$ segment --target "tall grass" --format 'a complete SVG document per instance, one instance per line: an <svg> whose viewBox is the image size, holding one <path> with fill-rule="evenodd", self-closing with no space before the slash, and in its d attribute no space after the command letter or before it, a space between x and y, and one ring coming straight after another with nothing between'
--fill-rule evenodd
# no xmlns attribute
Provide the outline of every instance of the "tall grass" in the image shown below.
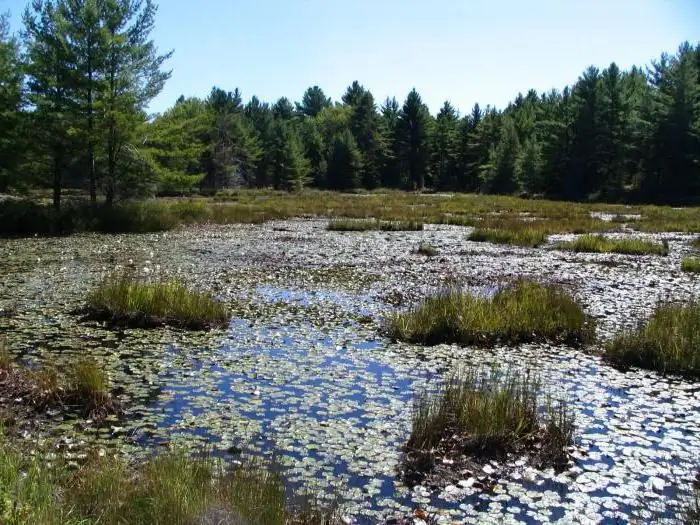
<svg viewBox="0 0 700 525"><path fill-rule="evenodd" d="M397 313L389 317L386 327L389 336L395 340L430 345L445 343L458 343L468 345L488 346L498 343L513 343L543 340L553 340L576 344L590 342L594 336L594 324L576 301L558 287L520 279L503 287L491 298L473 295L461 289L453 287L428 297L423 303L406 312Z"/></svg>
<svg viewBox="0 0 700 525"><path fill-rule="evenodd" d="M350 232L351 231L371 231L375 230L388 231L419 231L423 230L423 223L414 221L382 221L374 219L332 219L327 226L327 230L332 231Z"/></svg>
<svg viewBox="0 0 700 525"><path fill-rule="evenodd" d="M693 257L684 257L681 262L681 271L689 273L700 273L700 259Z"/></svg>
<svg viewBox="0 0 700 525"><path fill-rule="evenodd" d="M222 303L214 299L210 294L191 291L178 281L166 282L141 282L129 277L124 276L104 281L88 295L88 312L91 318L107 320L115 324L144 327L151 327L165 324L194 329L203 329L225 325L229 319L227 307Z"/></svg>
<svg viewBox="0 0 700 525"><path fill-rule="evenodd" d="M431 257L438 255L439 251L435 247L431 245L426 243L421 243L416 250L417 254L426 256Z"/></svg>
<svg viewBox="0 0 700 525"><path fill-rule="evenodd" d="M539 229L529 228L518 230L477 228L468 236L468 240L474 242L488 242L498 244L504 244L528 247L536 247L546 242L547 236L545 232Z"/></svg>
<svg viewBox="0 0 700 525"><path fill-rule="evenodd" d="M61 460L50 461L40 458L33 460L3 442L0 446L0 521L14 525L136 525L144 524L165 525L186 525L212 523L282 525L321 525L338 523L333 511L316 508L311 511L301 512L287 501L283 480L271 471L255 466L242 466L229 473L222 463L208 458L195 459L179 453L156 457L143 465L133 467L114 457L93 458L76 472L71 472Z"/></svg>
<svg viewBox="0 0 700 525"><path fill-rule="evenodd" d="M619 334L606 345L604 355L610 361L622 366L633 366L670 373L677 373L700 376L700 305L695 300L681 304L662 304L658 305L649 320L637 330L625 331Z"/></svg>
<svg viewBox="0 0 700 525"><path fill-rule="evenodd" d="M669 252L669 248L667 242L659 243L633 238L612 239L599 235L584 235L573 241L558 243L557 248L577 252L600 253L614 253L634 255L659 255L666 256Z"/></svg>

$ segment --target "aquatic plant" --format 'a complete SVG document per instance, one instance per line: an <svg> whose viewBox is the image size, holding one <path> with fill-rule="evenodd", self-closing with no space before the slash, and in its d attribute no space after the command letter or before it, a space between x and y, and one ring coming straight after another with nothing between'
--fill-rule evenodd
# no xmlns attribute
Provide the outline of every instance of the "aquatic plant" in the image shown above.
<svg viewBox="0 0 700 525"><path fill-rule="evenodd" d="M660 243L648 241L636 238L629 238L613 239L605 237L601 235L583 235L573 241L558 243L556 248L577 252L600 253L614 253L634 255L659 255L666 256L669 252L669 248L666 241Z"/></svg>
<svg viewBox="0 0 700 525"><path fill-rule="evenodd" d="M590 342L594 336L594 321L585 314L581 306L558 286L520 279L501 288L491 298L475 295L456 287L452 287L430 296L417 306L406 312L399 312L390 316L386 323L386 333L394 340L430 345L445 343L457 343L468 345L488 346L498 343L513 343L543 340L553 340L576 344Z"/></svg>
<svg viewBox="0 0 700 525"><path fill-rule="evenodd" d="M226 325L230 319L226 305L215 299L208 293L191 291L179 281L159 282L142 282L127 276L105 279L98 287L89 294L87 313L89 318L108 321L113 324L137 327L151 327L167 325L192 329L206 329Z"/></svg>
<svg viewBox="0 0 700 525"><path fill-rule="evenodd" d="M408 463L405 467L411 482L417 482L431 467L425 456L426 452L436 457L458 459L463 456L474 462L482 462L514 453L532 453L538 456L536 464L560 465L566 458L565 449L573 443L574 427L574 415L563 402L555 403L548 399L543 403L541 399L541 383L539 378L528 371L501 370L494 368L487 371L467 366L450 375L440 389L434 392L425 391L416 396L414 403L411 434L405 449ZM422 465L413 463L418 458Z"/></svg>
<svg viewBox="0 0 700 525"><path fill-rule="evenodd" d="M684 257L681 262L681 271L689 273L700 273L700 258L688 257Z"/></svg>
<svg viewBox="0 0 700 525"><path fill-rule="evenodd" d="M468 237L468 240L474 242L488 242L498 244L503 244L530 247L536 247L546 242L547 238L547 234L541 229L528 228L516 230L502 229L476 228Z"/></svg>
<svg viewBox="0 0 700 525"><path fill-rule="evenodd" d="M417 254L426 256L431 257L438 255L438 249L433 246L429 244L423 243L418 246L416 250Z"/></svg>
<svg viewBox="0 0 700 525"><path fill-rule="evenodd" d="M667 373L682 373L696 376L700 375L700 304L694 300L683 303L662 303L658 304L648 321L635 330L623 331L605 345L604 357L610 361L621 366L635 366Z"/></svg>

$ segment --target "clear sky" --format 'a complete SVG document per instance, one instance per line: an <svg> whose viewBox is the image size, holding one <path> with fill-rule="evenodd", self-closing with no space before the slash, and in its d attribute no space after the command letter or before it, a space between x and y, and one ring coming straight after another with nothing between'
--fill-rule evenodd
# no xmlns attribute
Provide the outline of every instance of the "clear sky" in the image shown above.
<svg viewBox="0 0 700 525"><path fill-rule="evenodd" d="M246 101L253 95L270 102L284 96L298 101L307 87L317 84L336 101L355 79L371 90L378 102L391 95L402 101L414 86L434 113L448 99L464 113L476 102L504 107L520 91L558 89L574 82L589 64L604 68L613 60L623 69L636 65L645 65L665 51L674 52L683 40L700 41L700 0L197 0L160 0L157 24L153 37L161 50L176 50L169 66L174 74L161 95L152 103L152 111L163 111L180 96L206 96L214 84L229 91L239 86ZM0 11L11 10L16 28L25 0L0 0Z"/></svg>

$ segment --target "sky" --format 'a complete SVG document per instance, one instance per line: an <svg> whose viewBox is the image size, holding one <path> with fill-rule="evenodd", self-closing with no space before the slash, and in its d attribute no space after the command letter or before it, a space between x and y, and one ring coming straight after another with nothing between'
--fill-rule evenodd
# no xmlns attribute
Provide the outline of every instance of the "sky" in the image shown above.
<svg viewBox="0 0 700 525"><path fill-rule="evenodd" d="M318 85L334 100L339 100L348 85L357 80L372 92L378 104L391 95L401 101L415 87L434 114L447 99L464 114L476 103L502 108L519 93L533 88L540 92L572 84L590 64L605 69L613 60L623 69L646 65L664 51L674 52L682 41L700 42L700 0L344 0L156 0L159 6L153 38L160 51L175 50L167 66L173 73L162 93L151 103L150 110L157 113L169 108L180 95L205 97L214 85L229 91L239 87L246 102L252 95L271 103L284 95L297 102L309 86ZM18 30L26 0L0 0L0 11L11 11L13 27Z"/></svg>

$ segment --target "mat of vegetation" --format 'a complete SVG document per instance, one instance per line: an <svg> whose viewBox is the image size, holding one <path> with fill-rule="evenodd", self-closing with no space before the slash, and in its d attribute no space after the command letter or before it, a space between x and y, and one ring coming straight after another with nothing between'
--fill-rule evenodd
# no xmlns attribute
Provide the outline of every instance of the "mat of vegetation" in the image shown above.
<svg viewBox="0 0 700 525"><path fill-rule="evenodd" d="M386 329L390 337L395 340L430 345L445 343L457 343L465 345L490 346L495 344L518 343L538 341L556 341L572 345L584 344L593 340L595 333L594 322L577 302L558 286L520 279L504 286L491 297L475 295L457 287L452 287L430 296L417 306L406 312L398 312L388 318Z"/></svg>
<svg viewBox="0 0 700 525"><path fill-rule="evenodd" d="M604 356L612 362L622 366L635 366L667 373L677 373L700 377L700 305L696 300L682 304L659 304L646 324L637 329L624 332L618 335L605 346Z"/></svg>
<svg viewBox="0 0 700 525"><path fill-rule="evenodd" d="M575 252L598 253L615 253L633 255L659 255L666 256L669 252L669 248L666 242L659 243L633 238L627 238L613 239L605 237L601 235L584 235L573 241L558 243L557 248Z"/></svg>
<svg viewBox="0 0 700 525"><path fill-rule="evenodd" d="M504 244L529 247L536 247L546 242L547 238L547 234L543 230L533 229L510 230L502 229L491 229L477 228L468 236L468 240L474 242L489 242L497 244Z"/></svg>
<svg viewBox="0 0 700 525"><path fill-rule="evenodd" d="M95 320L106 321L113 325L143 328L150 328L166 325L195 330L201 330L224 326L229 322L230 316L226 305L214 299L212 294L192 291L178 281L142 282L133 278L124 276L104 281L88 295L88 305L85 311L88 318Z"/></svg>
<svg viewBox="0 0 700 525"><path fill-rule="evenodd" d="M700 273L700 259L695 257L684 257L681 261L681 271L689 273Z"/></svg>
<svg viewBox="0 0 700 525"><path fill-rule="evenodd" d="M237 525L254 524L277 525L329 525L340 523L332 510L321 509L312 498L299 495L296 506L289 503L283 478L273 470L260 464L252 463L226 470L223 463L207 457L193 458L176 452L156 457L143 464L133 466L116 457L91 455L79 469L70 468L65 461L28 455L6 443L0 441L0 522L15 525L135 525L150 524L187 525L198 524L207 525L222 524Z"/></svg>
<svg viewBox="0 0 700 525"><path fill-rule="evenodd" d="M573 441L574 417L564 404L542 399L540 380L532 373L493 369L484 371L471 367L460 370L447 378L443 387L436 392L422 392L415 400L410 438L404 449L405 456L400 468L401 477L410 487L419 483L430 486L457 485L472 488L486 488L504 474L504 466L498 462L509 456L524 457L537 468L555 467L560 470L568 461L566 449Z"/></svg>

